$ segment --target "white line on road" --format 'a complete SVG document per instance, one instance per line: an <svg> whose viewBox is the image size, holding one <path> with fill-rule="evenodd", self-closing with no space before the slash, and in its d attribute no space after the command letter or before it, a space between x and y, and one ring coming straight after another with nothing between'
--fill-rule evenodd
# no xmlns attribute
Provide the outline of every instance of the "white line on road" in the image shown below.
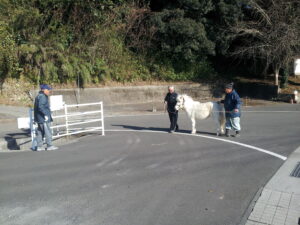
<svg viewBox="0 0 300 225"><path fill-rule="evenodd" d="M204 138L209 139L220 141L232 144L241 146L246 148L255 150L278 158L285 161L287 158L287 157L261 148L246 144L238 142L220 138L207 136L205 135L194 134L182 133L175 133L173 134L180 135L191 136L200 137ZM169 133L161 131L143 130L134 130L116 129L112 129L108 130L105 131L109 132L134 132L153 133L160 133L169 134Z"/></svg>

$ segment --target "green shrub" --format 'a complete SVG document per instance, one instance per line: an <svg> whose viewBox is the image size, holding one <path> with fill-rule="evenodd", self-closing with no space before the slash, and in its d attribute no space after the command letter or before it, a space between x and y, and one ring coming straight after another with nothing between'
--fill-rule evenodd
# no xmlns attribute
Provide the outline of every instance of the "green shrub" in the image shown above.
<svg viewBox="0 0 300 225"><path fill-rule="evenodd" d="M2 85L6 78L11 77L17 77L20 71L19 65L17 59L16 49L17 49L16 45L14 41L13 36L10 32L8 26L8 24L2 21L0 21L0 87L2 90Z"/></svg>

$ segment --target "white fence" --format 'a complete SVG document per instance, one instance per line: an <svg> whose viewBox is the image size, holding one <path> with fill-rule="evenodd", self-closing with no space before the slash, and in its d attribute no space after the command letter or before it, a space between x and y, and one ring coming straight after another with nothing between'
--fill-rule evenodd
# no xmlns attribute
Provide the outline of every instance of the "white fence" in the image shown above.
<svg viewBox="0 0 300 225"><path fill-rule="evenodd" d="M55 111L53 114L53 122L51 127L53 135L53 138L55 138L77 134L87 132L91 132L100 131L103 136L105 135L104 122L103 102L98 102L94 103L80 104L69 105L65 104L63 112L59 114L59 111ZM29 109L29 119L31 134L32 144L32 148L35 148L36 144L36 127L34 123L33 116L33 109ZM89 110L85 109L85 111L79 111L83 108L89 108ZM86 126L86 124L94 124L94 126ZM96 109L91 110L94 106Z"/></svg>

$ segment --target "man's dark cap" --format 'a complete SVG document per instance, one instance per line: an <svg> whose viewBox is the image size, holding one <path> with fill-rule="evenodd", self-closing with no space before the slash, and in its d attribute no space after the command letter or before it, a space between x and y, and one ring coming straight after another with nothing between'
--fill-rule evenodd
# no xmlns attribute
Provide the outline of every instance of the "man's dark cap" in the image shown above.
<svg viewBox="0 0 300 225"><path fill-rule="evenodd" d="M226 90L227 89L233 89L234 83L232 82L225 85Z"/></svg>
<svg viewBox="0 0 300 225"><path fill-rule="evenodd" d="M41 86L40 84L40 89L43 90L47 89L48 90L52 90L52 86L51 88L50 86L46 84L42 84Z"/></svg>

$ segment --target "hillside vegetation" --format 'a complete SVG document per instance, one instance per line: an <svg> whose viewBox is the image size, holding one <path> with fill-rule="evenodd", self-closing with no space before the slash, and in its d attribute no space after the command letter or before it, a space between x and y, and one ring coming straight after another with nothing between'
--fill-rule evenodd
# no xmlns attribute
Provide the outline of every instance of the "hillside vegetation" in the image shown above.
<svg viewBox="0 0 300 225"><path fill-rule="evenodd" d="M287 0L259 1L249 0L245 1L233 0L25 0L0 0L0 81L1 87L7 78L12 78L34 84L46 83L57 84L75 84L81 87L91 84L104 84L111 81L122 82L149 81L197 81L201 79L211 79L217 76L240 75L264 75L270 72L279 73L279 69L288 70L294 56L299 53L299 11L299 1ZM273 13L279 6L283 12L279 15ZM279 31L275 29L274 23L283 24ZM289 38L287 43L281 44L279 38ZM250 46L266 46L261 48L254 49ZM267 39L268 34L272 34L271 38ZM278 53L277 57L270 57ZM288 29L288 34L283 28ZM288 14L289 18L284 17Z"/></svg>

